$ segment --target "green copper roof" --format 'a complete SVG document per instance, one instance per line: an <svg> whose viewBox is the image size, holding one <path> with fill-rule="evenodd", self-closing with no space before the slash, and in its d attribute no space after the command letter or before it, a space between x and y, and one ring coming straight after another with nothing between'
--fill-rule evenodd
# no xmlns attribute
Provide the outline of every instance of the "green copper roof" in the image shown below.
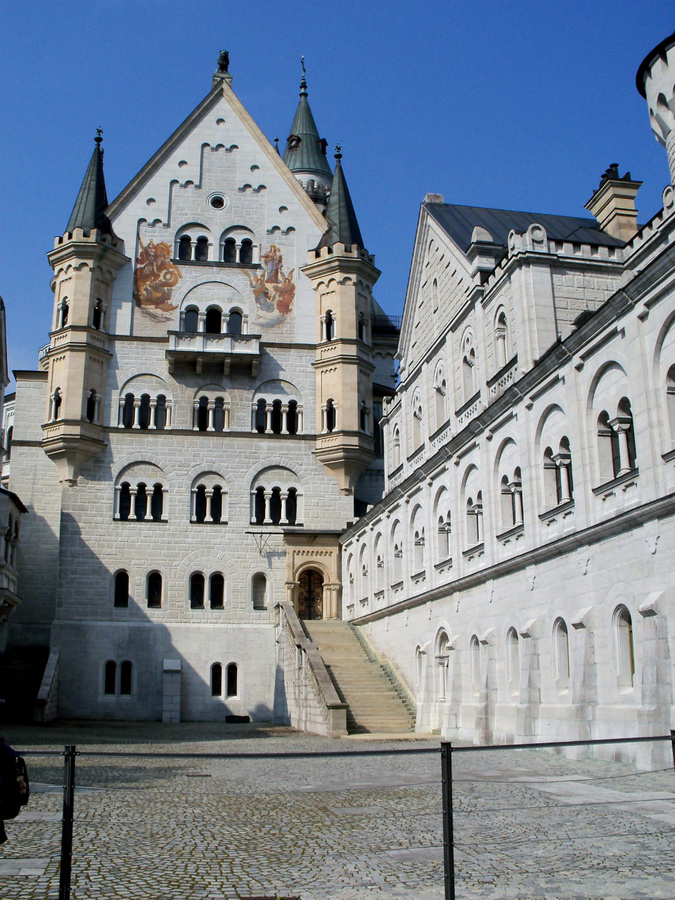
<svg viewBox="0 0 675 900"><path fill-rule="evenodd" d="M96 145L79 192L65 232L71 233L75 228L81 228L87 233L96 228L103 234L114 235L110 221L105 213L108 206L108 202L103 171L103 151L100 146L102 139L99 132L95 139Z"/></svg>
<svg viewBox="0 0 675 900"><path fill-rule="evenodd" d="M293 173L300 172L321 175L329 179L333 176L326 157L326 141L319 138L318 130L311 111L307 97L307 84L303 73L300 89L300 99L293 122L291 130L283 156L283 159Z"/></svg>
<svg viewBox="0 0 675 900"><path fill-rule="evenodd" d="M362 237L354 209L341 164L342 155L338 146L335 156L336 162L331 191L326 212L326 219L329 226L320 241L318 247L332 246L336 241L348 246L355 244L365 250Z"/></svg>

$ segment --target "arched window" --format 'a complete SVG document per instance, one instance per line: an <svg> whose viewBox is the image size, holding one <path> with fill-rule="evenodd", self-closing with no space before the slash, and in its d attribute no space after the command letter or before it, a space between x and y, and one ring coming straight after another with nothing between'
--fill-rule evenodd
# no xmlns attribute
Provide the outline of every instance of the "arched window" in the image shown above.
<svg viewBox="0 0 675 900"><path fill-rule="evenodd" d="M148 429L150 424L150 395L146 393L141 395L141 399L139 411L138 424L141 429Z"/></svg>
<svg viewBox="0 0 675 900"><path fill-rule="evenodd" d="M331 310L327 310L324 321L324 337L325 341L330 341L334 339L335 335L335 321Z"/></svg>
<svg viewBox="0 0 675 900"><path fill-rule="evenodd" d="M267 577L262 573L256 573L252 579L252 594L253 608L258 610L267 608Z"/></svg>
<svg viewBox="0 0 675 900"><path fill-rule="evenodd" d="M566 624L562 618L557 618L554 624L554 643L556 684L559 691L567 690L569 682L570 670L569 641L568 630Z"/></svg>
<svg viewBox="0 0 675 900"><path fill-rule="evenodd" d="M287 430L289 434L297 434L298 428L298 403L294 399L288 402L287 425Z"/></svg>
<svg viewBox="0 0 675 900"><path fill-rule="evenodd" d="M210 679L211 685L211 696L216 697L222 697L222 665L219 663L214 663L211 667Z"/></svg>
<svg viewBox="0 0 675 900"><path fill-rule="evenodd" d="M440 702L445 702L448 697L448 680L449 658L449 641L447 633L444 630L440 635L437 644L436 660L438 667L438 676L437 699Z"/></svg>
<svg viewBox="0 0 675 900"><path fill-rule="evenodd" d="M101 299L97 299L93 308L92 319L92 327L97 330L102 330L104 327L104 307Z"/></svg>
<svg viewBox="0 0 675 900"><path fill-rule="evenodd" d="M436 371L434 382L436 428L438 429L447 421L447 408L446 404L447 392L447 387L443 368L440 364Z"/></svg>
<svg viewBox="0 0 675 900"><path fill-rule="evenodd" d="M129 519L131 511L131 499L130 484L127 482L123 482L120 487L119 500L119 519L122 521L126 521Z"/></svg>
<svg viewBox="0 0 675 900"><path fill-rule="evenodd" d="M179 239L178 258L181 260L190 260L192 257L192 242L190 236L184 235Z"/></svg>
<svg viewBox="0 0 675 900"><path fill-rule="evenodd" d="M135 517L138 521L146 519L148 501L147 488L145 483L140 482L137 486L136 491L135 513Z"/></svg>
<svg viewBox="0 0 675 900"><path fill-rule="evenodd" d="M432 284L432 305L433 311L437 310L439 306L439 300L438 283L436 278L434 278Z"/></svg>
<svg viewBox="0 0 675 900"><path fill-rule="evenodd" d="M601 482L612 481L619 469L619 458L618 437L611 426L608 412L603 409L598 418L597 430L598 442L598 454Z"/></svg>
<svg viewBox="0 0 675 900"><path fill-rule="evenodd" d="M422 419L423 413L421 399L419 392L416 392L413 398L413 418L412 422L413 428L413 449L415 449L421 445L422 441Z"/></svg>
<svg viewBox="0 0 675 900"><path fill-rule="evenodd" d="M449 509L445 514L441 513L438 518L438 557L440 561L448 559L451 554L450 542L451 536L451 513Z"/></svg>
<svg viewBox="0 0 675 900"><path fill-rule="evenodd" d="M62 396L60 388L56 388L52 396L52 413L51 420L56 421L60 418L62 402Z"/></svg>
<svg viewBox="0 0 675 900"><path fill-rule="evenodd" d="M270 517L272 524L277 525L280 523L282 516L282 506L281 489L278 487L274 487L271 492L270 505Z"/></svg>
<svg viewBox="0 0 675 900"><path fill-rule="evenodd" d="M242 313L236 309L232 309L229 313L227 329L227 334L242 335Z"/></svg>
<svg viewBox="0 0 675 900"><path fill-rule="evenodd" d="M225 240L223 247L223 262L232 264L236 262L236 242L232 237Z"/></svg>
<svg viewBox="0 0 675 900"><path fill-rule="evenodd" d="M167 422L167 399L165 395L161 394L156 398L155 413L155 428L158 430L164 430Z"/></svg>
<svg viewBox="0 0 675 900"><path fill-rule="evenodd" d="M10 426L7 430L5 446L6 460L9 461L11 457L11 452L13 436L13 426Z"/></svg>
<svg viewBox="0 0 675 900"><path fill-rule="evenodd" d="M359 338L362 342L367 343L368 333L368 329L367 320L364 314L360 313L359 317L358 328L358 334Z"/></svg>
<svg viewBox="0 0 675 900"><path fill-rule="evenodd" d="M259 433L265 433L267 421L267 403L265 399L261 398L257 401L255 412L255 430Z"/></svg>
<svg viewBox="0 0 675 900"><path fill-rule="evenodd" d="M86 418L89 423L95 423L98 409L98 398L95 390L91 389L88 393L87 397L86 412Z"/></svg>
<svg viewBox="0 0 675 900"><path fill-rule="evenodd" d="M290 488L287 493L286 508L286 517L288 525L295 525L297 518L297 490L294 488Z"/></svg>
<svg viewBox="0 0 675 900"><path fill-rule="evenodd" d="M467 522L467 534L468 544L470 547L478 544L483 541L483 530L482 519L483 513L482 496L482 492L479 490L475 500L471 496L467 500L466 512Z"/></svg>
<svg viewBox="0 0 675 900"><path fill-rule="evenodd" d="M114 607L119 608L127 608L129 604L129 575L125 570L121 570L116 573L114 581Z"/></svg>
<svg viewBox="0 0 675 900"><path fill-rule="evenodd" d="M222 312L220 308L216 307L212 307L207 310L205 320L205 332L208 334L221 334L222 322Z"/></svg>
<svg viewBox="0 0 675 900"><path fill-rule="evenodd" d="M159 572L153 571L147 575L147 604L148 608L161 608L162 602L162 577Z"/></svg>
<svg viewBox="0 0 675 900"><path fill-rule="evenodd" d="M120 666L120 695L124 696L127 695L131 695L132 691L132 663L128 660L123 660Z"/></svg>
<svg viewBox="0 0 675 900"><path fill-rule="evenodd" d="M193 307L186 309L183 319L183 331L187 333L198 333L199 317L199 313L197 309Z"/></svg>
<svg viewBox="0 0 675 900"><path fill-rule="evenodd" d="M333 399L329 398L326 402L325 412L326 432L333 432L336 427L336 408Z"/></svg>
<svg viewBox="0 0 675 900"><path fill-rule="evenodd" d="M227 685L226 696L229 698L238 696L238 667L234 662L227 665Z"/></svg>
<svg viewBox="0 0 675 900"><path fill-rule="evenodd" d="M401 449L400 430L398 425L395 425L393 430L392 453L392 459L393 469L397 469L401 464Z"/></svg>
<svg viewBox="0 0 675 900"><path fill-rule="evenodd" d="M478 637L474 634L470 640L470 653L471 675L471 681L474 697L478 697L480 693L481 685L480 647Z"/></svg>
<svg viewBox="0 0 675 900"><path fill-rule="evenodd" d="M669 368L667 375L666 394L668 415L670 427L670 433L671 439L675 441L675 364Z"/></svg>
<svg viewBox="0 0 675 900"><path fill-rule="evenodd" d="M619 686L623 688L632 688L634 684L635 664L632 620L628 610L625 606L621 606L616 609L614 614L616 661Z"/></svg>
<svg viewBox="0 0 675 900"><path fill-rule="evenodd" d="M254 502L254 512L255 524L261 525L264 524L265 518L265 508L266 504L265 499L265 488L261 486L256 488Z"/></svg>
<svg viewBox="0 0 675 900"><path fill-rule="evenodd" d="M61 305L60 318L59 327L64 328L67 326L69 318L69 305L65 298Z"/></svg>
<svg viewBox="0 0 675 900"><path fill-rule="evenodd" d="M127 393L124 397L124 403L122 413L122 424L125 429L131 429L134 423L135 413L134 402L135 398L133 393Z"/></svg>
<svg viewBox="0 0 675 900"><path fill-rule="evenodd" d="M211 516L213 523L218 524L220 523L223 517L223 493L221 485L214 485L211 500Z"/></svg>
<svg viewBox="0 0 675 900"><path fill-rule="evenodd" d="M272 404L271 417L271 429L273 433L280 434L282 430L282 403L280 399L275 399Z"/></svg>
<svg viewBox="0 0 675 900"><path fill-rule="evenodd" d="M117 665L115 661L110 660L105 663L104 672L104 693L107 695L114 695L116 692L116 677Z"/></svg>
<svg viewBox="0 0 675 900"><path fill-rule="evenodd" d="M360 430L368 435L369 432L369 427L370 411L365 401L362 401L360 406L359 421Z"/></svg>
<svg viewBox="0 0 675 900"><path fill-rule="evenodd" d="M497 370L502 369L506 364L508 360L508 335L506 313L502 310L497 317L495 325L495 351Z"/></svg>
<svg viewBox="0 0 675 900"><path fill-rule="evenodd" d="M197 238L195 250L195 260L200 261L208 261L208 247L209 245L208 238L204 236L201 236Z"/></svg>
<svg viewBox="0 0 675 900"><path fill-rule="evenodd" d="M617 429L619 433L620 463L620 474L636 469L636 459L637 461L635 434L632 411L630 401L625 397L619 401L616 430Z"/></svg>
<svg viewBox="0 0 675 900"><path fill-rule="evenodd" d="M190 609L203 609L204 607L205 579L203 574L199 572L195 572L190 577Z"/></svg>
<svg viewBox="0 0 675 900"><path fill-rule="evenodd" d="M464 402L466 403L473 397L476 392L476 356L471 333L465 335L462 344L462 373L463 395Z"/></svg>
<svg viewBox="0 0 675 900"><path fill-rule="evenodd" d="M508 630L506 640L507 648L507 678L511 695L519 694L520 689L520 655L518 635L516 629L512 627Z"/></svg>
<svg viewBox="0 0 675 900"><path fill-rule="evenodd" d="M206 490L205 485L201 484L197 486L195 495L194 508L195 521L198 523L204 523L206 516Z"/></svg>
<svg viewBox="0 0 675 900"><path fill-rule="evenodd" d="M240 250L240 264L249 265L252 263L253 255L253 246L252 241L248 239L244 239L241 243Z"/></svg>
<svg viewBox="0 0 675 900"><path fill-rule="evenodd" d="M214 573L210 576L209 583L209 589L210 609L224 609L224 585L225 587L224 576L220 573Z"/></svg>

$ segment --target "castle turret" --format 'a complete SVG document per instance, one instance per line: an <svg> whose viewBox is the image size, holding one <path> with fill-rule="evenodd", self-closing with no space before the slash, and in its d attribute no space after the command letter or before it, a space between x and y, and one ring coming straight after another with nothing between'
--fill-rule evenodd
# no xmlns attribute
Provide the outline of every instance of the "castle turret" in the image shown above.
<svg viewBox="0 0 675 900"><path fill-rule="evenodd" d="M327 140L320 138L309 104L303 59L303 72L300 88L300 98L283 156L283 160L294 174L310 197L323 209L326 203L326 198L331 186L333 176L326 155Z"/></svg>
<svg viewBox="0 0 675 900"><path fill-rule="evenodd" d="M309 255L309 262L302 270L311 280L317 296L317 353L315 362L318 430L316 456L338 479L342 492L351 493L358 477L374 459L374 434L371 333L373 309L372 289L380 274L365 248L341 164L341 154L336 147L336 167L326 215L328 227L319 244Z"/></svg>
<svg viewBox="0 0 675 900"><path fill-rule="evenodd" d="M43 449L59 468L62 482L76 484L81 465L88 459L100 453L105 446L104 411L101 405L105 392L105 374L110 354L106 332L112 286L118 269L130 261L124 254L124 242L116 236L105 211L108 205L103 169L100 130L95 140L96 144L64 235L56 238L54 248L47 256L55 274L51 284L55 295L54 319L46 361L49 373L48 402L42 442Z"/></svg>
<svg viewBox="0 0 675 900"><path fill-rule="evenodd" d="M639 93L648 101L651 126L657 140L666 148L671 178L671 183L675 184L675 33L673 33L650 52L641 63L636 76L636 82Z"/></svg>

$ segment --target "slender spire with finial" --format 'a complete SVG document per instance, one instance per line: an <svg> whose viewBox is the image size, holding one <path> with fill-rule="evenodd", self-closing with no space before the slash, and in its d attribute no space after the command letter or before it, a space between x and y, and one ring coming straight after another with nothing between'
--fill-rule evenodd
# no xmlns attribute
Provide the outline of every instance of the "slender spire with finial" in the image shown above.
<svg viewBox="0 0 675 900"><path fill-rule="evenodd" d="M96 128L95 147L81 186L66 229L66 233L70 233L76 228L81 228L87 235L92 229L97 229L103 234L114 235L112 225L105 212L108 206L108 202L103 169L102 128Z"/></svg>
<svg viewBox="0 0 675 900"><path fill-rule="evenodd" d="M300 98L284 154L283 159L296 176L303 175L310 177L318 176L329 184L332 177L332 173L326 157L326 142L320 138L308 101L308 97L304 56L301 56L302 75L300 85Z"/></svg>
<svg viewBox="0 0 675 900"><path fill-rule="evenodd" d="M341 162L342 156L341 147L338 143L335 148L335 158L336 162L331 191L326 212L326 219L329 227L322 237L318 247L329 247L338 242L348 246L356 245L363 250L364 244L342 167Z"/></svg>

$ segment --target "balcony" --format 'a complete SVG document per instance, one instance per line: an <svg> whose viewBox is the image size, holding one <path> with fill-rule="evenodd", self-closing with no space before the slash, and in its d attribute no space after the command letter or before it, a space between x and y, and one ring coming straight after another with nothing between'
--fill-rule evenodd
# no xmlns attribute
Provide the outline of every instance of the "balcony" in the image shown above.
<svg viewBox="0 0 675 900"><path fill-rule="evenodd" d="M169 372L173 374L176 363L194 366L196 374L201 375L204 366L219 367L225 376L229 375L232 365L249 368L252 377L257 374L261 356L260 345L260 335L242 334L189 332L169 331L169 347L166 353L168 362Z"/></svg>

